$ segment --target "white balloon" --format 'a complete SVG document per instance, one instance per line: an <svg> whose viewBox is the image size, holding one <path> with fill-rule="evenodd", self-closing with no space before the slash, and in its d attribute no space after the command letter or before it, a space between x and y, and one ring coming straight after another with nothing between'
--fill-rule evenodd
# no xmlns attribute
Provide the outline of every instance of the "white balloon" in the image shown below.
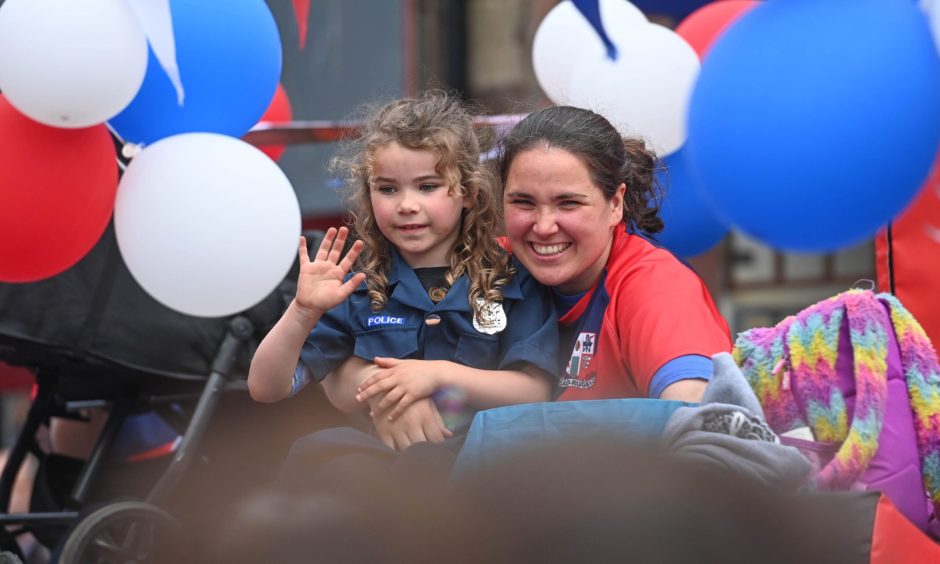
<svg viewBox="0 0 940 564"><path fill-rule="evenodd" d="M673 153L683 145L687 137L686 118L692 91L700 70L700 63L696 54L686 41L669 29L656 24L614 29L610 35L620 53L616 61L587 52L580 58L572 74L569 85L570 104L588 108L606 117L624 135L638 136L646 139L661 156Z"/></svg>
<svg viewBox="0 0 940 564"><path fill-rule="evenodd" d="M0 89L14 107L33 120L55 127L80 128L102 123L123 110L137 94L146 73L148 54L146 37L125 0L6 0L0 7Z"/></svg>
<svg viewBox="0 0 940 564"><path fill-rule="evenodd" d="M283 280L295 257L301 226L300 209L292 186L277 164L256 148L236 138L210 133L188 133L165 138L144 149L129 165L118 187L114 216L117 241L121 253L133 277L151 296L168 307L190 315L208 317L226 316L248 309L263 299Z"/></svg>
<svg viewBox="0 0 940 564"><path fill-rule="evenodd" d="M556 104L565 104L569 102L568 91L572 73L579 58L584 54L589 53L597 57L606 57L606 50L599 36L589 22L570 1L563 1L556 5L541 22L534 37L532 53L534 71L538 82L545 94ZM647 24L647 20L642 11L626 0L600 0L601 19L609 38L612 30Z"/></svg>
<svg viewBox="0 0 940 564"><path fill-rule="evenodd" d="M938 53L940 53L940 0L920 0L919 6L926 16Z"/></svg>

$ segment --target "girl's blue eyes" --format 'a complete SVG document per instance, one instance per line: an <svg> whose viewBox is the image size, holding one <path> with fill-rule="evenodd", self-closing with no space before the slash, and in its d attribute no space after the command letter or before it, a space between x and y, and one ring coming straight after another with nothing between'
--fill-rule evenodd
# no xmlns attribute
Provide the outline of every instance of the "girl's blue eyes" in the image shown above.
<svg viewBox="0 0 940 564"><path fill-rule="evenodd" d="M387 185L383 186L380 186L375 189L380 193L385 194L394 194L397 190L396 186ZM441 186L438 184L423 184L419 186L419 190L423 192L432 192L438 189Z"/></svg>

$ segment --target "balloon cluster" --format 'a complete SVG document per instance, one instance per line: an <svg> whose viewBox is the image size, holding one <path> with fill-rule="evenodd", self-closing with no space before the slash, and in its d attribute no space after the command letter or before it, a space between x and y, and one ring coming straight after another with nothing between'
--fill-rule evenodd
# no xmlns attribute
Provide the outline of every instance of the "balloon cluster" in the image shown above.
<svg viewBox="0 0 940 564"><path fill-rule="evenodd" d="M82 259L103 233L113 212L119 250L135 280L156 299L174 310L197 316L224 316L249 308L272 291L291 267L300 228L300 210L290 182L270 157L240 139L271 107L281 72L281 43L274 19L264 0L199 0L95 0L92 4L70 0L6 0L0 7L0 156L3 181L0 185L0 282L29 282L58 274ZM110 128L120 138L139 147L119 182Z"/></svg>
<svg viewBox="0 0 940 564"><path fill-rule="evenodd" d="M589 108L605 116L625 135L638 135L647 139L662 154L674 153L685 141L684 113L699 66L699 60L688 44L668 28L649 22L640 10L625 0L599 0L599 14L614 49L606 48L597 32L572 2L562 2L550 11L538 28L533 42L533 66L540 85L554 102Z"/></svg>
<svg viewBox="0 0 940 564"><path fill-rule="evenodd" d="M940 142L940 58L928 24L938 22L936 8L895 0L814 0L722 0L700 8L677 26L674 36L702 60L700 69L690 70L683 57L666 58L669 41L661 30L652 34L627 0L599 0L600 20L620 54L612 60L600 34L591 29L589 10L578 9L585 1L562 2L542 21L533 48L533 63L538 81L552 101L587 106L604 115L624 131L649 139L671 168L663 214L667 226L661 241L680 255L691 256L711 247L731 226L777 249L800 252L828 252L857 243L873 234L910 204L925 180ZM578 95L579 88L594 89L590 94Z"/></svg>

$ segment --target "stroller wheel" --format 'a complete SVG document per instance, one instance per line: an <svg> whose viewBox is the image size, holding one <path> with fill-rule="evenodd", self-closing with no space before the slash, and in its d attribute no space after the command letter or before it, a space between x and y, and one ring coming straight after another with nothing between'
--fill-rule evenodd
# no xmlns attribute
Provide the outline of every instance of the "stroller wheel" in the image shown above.
<svg viewBox="0 0 940 564"><path fill-rule="evenodd" d="M106 505L89 514L76 524L62 544L58 562L62 564L148 564L170 562L187 562L190 558L186 543L186 534L179 522L171 514L149 503L137 501L121 501Z"/></svg>

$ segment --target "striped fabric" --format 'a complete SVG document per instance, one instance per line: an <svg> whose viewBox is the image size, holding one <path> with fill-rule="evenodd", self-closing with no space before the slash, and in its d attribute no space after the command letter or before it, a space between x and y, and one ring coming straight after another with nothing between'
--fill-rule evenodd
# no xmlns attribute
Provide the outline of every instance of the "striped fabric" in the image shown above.
<svg viewBox="0 0 940 564"><path fill-rule="evenodd" d="M913 411L924 485L936 508L940 510L940 373L935 352L924 331L910 313L893 296L864 290L851 290L820 302L782 321L776 327L751 329L740 334L735 344L734 356L762 404L768 422L778 434L807 425L818 442L842 443L835 456L816 476L815 485L820 489L848 489L863 473L877 450L883 419L887 389L887 360L888 332L894 330L900 349L902 366ZM852 349L856 393L853 419L849 421L844 397L837 372L840 328L847 317Z"/></svg>

